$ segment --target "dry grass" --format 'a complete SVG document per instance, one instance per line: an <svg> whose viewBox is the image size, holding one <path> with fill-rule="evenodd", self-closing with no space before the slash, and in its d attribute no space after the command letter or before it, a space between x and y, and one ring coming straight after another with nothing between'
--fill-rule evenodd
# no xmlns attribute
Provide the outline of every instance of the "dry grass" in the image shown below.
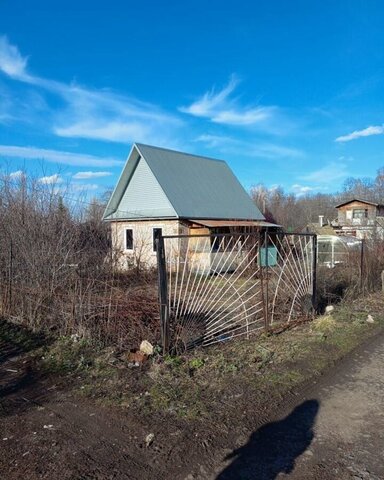
<svg viewBox="0 0 384 480"><path fill-rule="evenodd" d="M161 357L156 355L145 365L134 368L128 366L124 353L117 349L110 348L97 351L86 343L74 343L64 338L53 348L48 348L45 354L44 367L58 372L62 363L64 373L81 378L77 383L78 391L108 405L118 405L122 408L135 410L143 415L169 415L185 418L189 421L221 421L233 413L232 408L249 408L249 401L262 405L275 399L282 398L305 382L322 373L361 342L384 328L384 298L380 293L361 297L352 302L343 302L336 306L332 316L323 316L314 321L299 324L278 334L263 334L249 339L198 349L189 354L175 357ZM375 320L374 325L366 322L368 312Z"/></svg>

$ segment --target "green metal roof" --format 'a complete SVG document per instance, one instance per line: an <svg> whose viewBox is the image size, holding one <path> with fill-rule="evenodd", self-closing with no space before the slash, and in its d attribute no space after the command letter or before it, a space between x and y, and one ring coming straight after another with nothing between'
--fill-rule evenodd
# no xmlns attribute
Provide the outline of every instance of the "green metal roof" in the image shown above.
<svg viewBox="0 0 384 480"><path fill-rule="evenodd" d="M120 206L137 167L143 158L172 207L173 214L168 215L174 217L196 219L241 219L264 220L263 216L251 199L226 163L227 162L137 143L133 147L116 187L108 204L104 215L104 219L137 219L141 216L147 218L160 218L159 211L146 211L144 204L141 208L131 200L131 206L124 203L124 209ZM141 189L145 191L145 184Z"/></svg>

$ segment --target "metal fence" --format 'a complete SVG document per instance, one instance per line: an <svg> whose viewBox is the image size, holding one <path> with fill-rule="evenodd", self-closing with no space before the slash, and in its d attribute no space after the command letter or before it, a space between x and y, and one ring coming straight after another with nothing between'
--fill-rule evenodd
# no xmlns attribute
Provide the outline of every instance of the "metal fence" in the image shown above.
<svg viewBox="0 0 384 480"><path fill-rule="evenodd" d="M254 332L271 329L275 326L311 316L315 305L317 244L315 235L308 234L266 233L161 236L159 240L157 249L158 261L160 311L163 351L185 351L200 345L205 346L239 337L248 337Z"/></svg>

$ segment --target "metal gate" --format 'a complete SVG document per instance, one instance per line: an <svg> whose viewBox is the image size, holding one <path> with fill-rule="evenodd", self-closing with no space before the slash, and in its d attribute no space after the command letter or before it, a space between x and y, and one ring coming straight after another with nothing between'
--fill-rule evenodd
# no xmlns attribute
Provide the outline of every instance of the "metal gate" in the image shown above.
<svg viewBox="0 0 384 480"><path fill-rule="evenodd" d="M242 336L247 336L262 329L267 330L273 326L311 315L315 299L316 277L316 236L306 234L268 233L260 233L164 236L159 238L157 251L158 259L160 312L164 350L180 352L199 346L205 346Z"/></svg>

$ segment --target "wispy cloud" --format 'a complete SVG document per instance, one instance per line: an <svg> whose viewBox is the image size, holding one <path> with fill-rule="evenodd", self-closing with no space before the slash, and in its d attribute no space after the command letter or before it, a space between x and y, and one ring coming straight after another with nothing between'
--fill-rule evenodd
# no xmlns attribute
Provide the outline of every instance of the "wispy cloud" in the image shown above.
<svg viewBox="0 0 384 480"><path fill-rule="evenodd" d="M237 98L230 98L239 83L239 79L234 75L232 75L227 85L222 90L216 91L214 87L190 105L178 108L181 112L190 114L194 116L206 118L210 119L212 122L222 124L243 126L260 125L268 126L268 122L272 120L279 110L277 106L240 106Z"/></svg>
<svg viewBox="0 0 384 480"><path fill-rule="evenodd" d="M124 163L112 157L99 157L87 154L80 154L69 152L31 147L25 147L6 145L0 145L0 157L10 157L24 159L35 159L62 164L83 167L105 167L120 166Z"/></svg>
<svg viewBox="0 0 384 480"><path fill-rule="evenodd" d="M384 134L384 125L381 125L377 126L370 126L366 128L361 130L357 130L349 134L342 136L337 137L335 141L338 142L347 142L358 138Z"/></svg>
<svg viewBox="0 0 384 480"><path fill-rule="evenodd" d="M209 148L215 148L220 147L220 148L228 146L238 145L242 142L229 136L216 135L210 134L203 134L196 138L197 143L198 142L202 142L206 144Z"/></svg>
<svg viewBox="0 0 384 480"><path fill-rule="evenodd" d="M79 183L75 184L71 184L71 187L69 188L75 192L85 193L88 191L94 191L100 188L101 187L97 184L92 184Z"/></svg>
<svg viewBox="0 0 384 480"><path fill-rule="evenodd" d="M74 174L72 178L77 180L81 179L85 179L100 178L110 176L112 175L112 172L100 171L85 171L81 172L78 172Z"/></svg>
<svg viewBox="0 0 384 480"><path fill-rule="evenodd" d="M328 184L335 182L344 178L347 178L350 174L348 171L348 167L345 163L337 162L330 162L323 167L308 174L298 177L303 180L316 183L321 185Z"/></svg>
<svg viewBox="0 0 384 480"><path fill-rule="evenodd" d="M50 176L45 176L38 179L38 182L42 184L49 185L54 185L59 184L63 182L63 180L60 175L61 174L54 174Z"/></svg>
<svg viewBox="0 0 384 480"><path fill-rule="evenodd" d="M12 77L22 77L25 75L25 71L28 59L22 56L19 51L17 47L10 44L6 36L0 36L0 69L4 71L7 74Z"/></svg>
<svg viewBox="0 0 384 480"><path fill-rule="evenodd" d="M236 153L244 156L273 159L282 157L297 158L301 158L305 156L304 152L298 149L276 144L259 141L254 142L247 140L240 140L227 136L205 134L198 137L195 141L203 142L210 148L215 149L224 154L232 154Z"/></svg>
<svg viewBox="0 0 384 480"><path fill-rule="evenodd" d="M98 90L83 87L73 83L68 84L50 79L43 78L32 74L28 71L28 58L22 56L17 47L11 44L4 35L0 40L0 71L15 80L29 84L52 94L64 101L65 107L52 106L52 130L56 135L64 137L75 137L129 143L133 141L152 142L162 145L172 145L176 128L181 126L183 122L175 116L164 112L158 107L127 96L118 94L106 89Z"/></svg>
<svg viewBox="0 0 384 480"><path fill-rule="evenodd" d="M295 184L291 186L290 190L298 197L303 196L315 191L319 190L322 187L317 186L313 187L312 186L297 184Z"/></svg>

